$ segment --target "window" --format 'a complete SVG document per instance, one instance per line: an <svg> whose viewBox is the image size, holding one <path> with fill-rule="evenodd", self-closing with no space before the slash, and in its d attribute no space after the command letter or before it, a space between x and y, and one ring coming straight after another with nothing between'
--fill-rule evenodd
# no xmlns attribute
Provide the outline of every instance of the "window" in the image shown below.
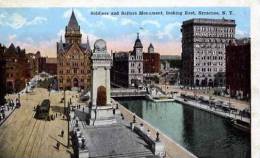
<svg viewBox="0 0 260 158"><path fill-rule="evenodd" d="M74 68L74 74L78 73L77 72L77 69Z"/></svg>

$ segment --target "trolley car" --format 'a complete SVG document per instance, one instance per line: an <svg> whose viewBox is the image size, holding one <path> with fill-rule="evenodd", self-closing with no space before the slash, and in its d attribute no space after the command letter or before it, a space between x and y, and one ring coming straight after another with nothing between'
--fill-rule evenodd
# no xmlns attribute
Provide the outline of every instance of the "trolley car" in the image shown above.
<svg viewBox="0 0 260 158"><path fill-rule="evenodd" d="M40 119L48 120L49 118L50 105L50 101L49 99L45 99L45 101L44 99L40 106L38 105L36 109L36 111L35 118Z"/></svg>

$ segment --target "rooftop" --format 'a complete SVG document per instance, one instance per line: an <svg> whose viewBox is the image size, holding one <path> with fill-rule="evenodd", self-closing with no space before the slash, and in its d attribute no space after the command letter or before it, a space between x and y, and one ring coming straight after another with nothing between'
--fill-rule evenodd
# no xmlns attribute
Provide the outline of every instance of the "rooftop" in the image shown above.
<svg viewBox="0 0 260 158"><path fill-rule="evenodd" d="M236 23L235 25L235 20L229 19L223 19L225 18L219 19L215 19L199 18L193 18L195 19L191 19L189 20L183 21L183 25L194 24L198 24L213 25L234 25L235 27Z"/></svg>

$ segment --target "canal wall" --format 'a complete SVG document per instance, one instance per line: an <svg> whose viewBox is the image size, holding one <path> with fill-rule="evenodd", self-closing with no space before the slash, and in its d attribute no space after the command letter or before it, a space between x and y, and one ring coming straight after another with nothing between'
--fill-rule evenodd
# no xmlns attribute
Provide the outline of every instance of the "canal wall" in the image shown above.
<svg viewBox="0 0 260 158"><path fill-rule="evenodd" d="M158 129L154 127L150 124L130 111L118 102L113 99L112 100L115 104L113 105L116 105L117 104L120 111L128 122L132 122L133 120L133 115L137 116L136 117L136 123L138 124L143 123L145 129L149 129L153 138L156 138L156 132L158 131L160 134L160 139L165 145L165 146L167 157L174 158L197 158L197 157L186 149L170 138Z"/></svg>
<svg viewBox="0 0 260 158"><path fill-rule="evenodd" d="M215 110L217 109L211 108L209 106L201 104L197 102L189 100L184 101L184 99L176 96L175 99L175 101L183 104L186 105L196 108L197 108L204 111L220 116L226 118L238 119L244 122L250 123L250 119L245 117L240 117L242 116L231 113L227 113L220 111Z"/></svg>

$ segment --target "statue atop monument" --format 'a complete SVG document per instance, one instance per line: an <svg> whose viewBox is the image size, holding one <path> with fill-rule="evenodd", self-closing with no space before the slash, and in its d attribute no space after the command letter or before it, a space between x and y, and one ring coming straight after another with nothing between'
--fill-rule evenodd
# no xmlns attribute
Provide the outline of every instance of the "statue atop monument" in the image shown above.
<svg viewBox="0 0 260 158"><path fill-rule="evenodd" d="M94 53L107 53L106 42L102 39L100 39L96 41L94 45Z"/></svg>

